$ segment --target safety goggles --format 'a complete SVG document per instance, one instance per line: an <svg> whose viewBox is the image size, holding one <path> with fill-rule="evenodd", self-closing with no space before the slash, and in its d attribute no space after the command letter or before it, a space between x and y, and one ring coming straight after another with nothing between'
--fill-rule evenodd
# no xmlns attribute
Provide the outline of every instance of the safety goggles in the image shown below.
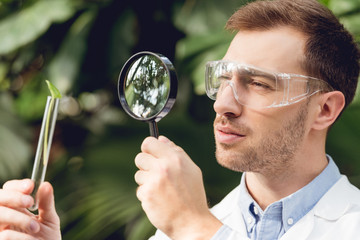
<svg viewBox="0 0 360 240"><path fill-rule="evenodd" d="M207 95L214 100L220 95L232 93L237 102L245 106L256 109L261 108L269 108L286 106L298 102L319 92L328 92L333 90L327 82L316 78L296 74L278 73L272 73L249 65L221 60L219 61L211 61L206 64L205 82Z"/></svg>

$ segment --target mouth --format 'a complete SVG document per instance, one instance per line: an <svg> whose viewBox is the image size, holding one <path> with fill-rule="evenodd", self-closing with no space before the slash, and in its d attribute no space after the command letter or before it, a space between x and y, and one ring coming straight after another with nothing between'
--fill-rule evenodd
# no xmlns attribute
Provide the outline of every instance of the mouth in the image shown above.
<svg viewBox="0 0 360 240"><path fill-rule="evenodd" d="M246 136L246 135L243 134L238 132L235 130L228 127L216 126L215 129L215 138L217 142L225 144L229 144L244 140Z"/></svg>

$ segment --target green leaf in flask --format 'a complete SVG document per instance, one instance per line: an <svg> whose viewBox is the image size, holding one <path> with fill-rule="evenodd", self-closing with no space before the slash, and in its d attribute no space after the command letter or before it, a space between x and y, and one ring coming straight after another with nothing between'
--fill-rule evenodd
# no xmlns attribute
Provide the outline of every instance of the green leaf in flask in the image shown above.
<svg viewBox="0 0 360 240"><path fill-rule="evenodd" d="M44 166L46 166L48 162L48 141L49 133L50 119L50 115L52 114L48 114L46 118L45 133L44 137L43 156L43 162ZM51 94L51 99L48 113L51 113L53 109L55 101L55 98L59 98L59 100L62 96L60 92L50 81L46 80L45 80L48 86L48 88Z"/></svg>

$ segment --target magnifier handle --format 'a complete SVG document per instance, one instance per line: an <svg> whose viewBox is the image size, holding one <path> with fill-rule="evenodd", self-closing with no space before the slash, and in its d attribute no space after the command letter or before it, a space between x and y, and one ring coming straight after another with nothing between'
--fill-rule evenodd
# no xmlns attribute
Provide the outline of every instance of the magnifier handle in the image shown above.
<svg viewBox="0 0 360 240"><path fill-rule="evenodd" d="M157 124L155 121L150 121L149 124L150 131L150 135L156 138L160 137L159 136L159 132Z"/></svg>

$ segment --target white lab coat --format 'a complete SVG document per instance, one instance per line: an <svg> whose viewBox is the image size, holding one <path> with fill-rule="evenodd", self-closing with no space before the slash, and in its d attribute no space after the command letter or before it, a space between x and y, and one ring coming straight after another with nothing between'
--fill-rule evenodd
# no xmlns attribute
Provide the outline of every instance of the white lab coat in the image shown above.
<svg viewBox="0 0 360 240"><path fill-rule="evenodd" d="M360 190L350 184L346 176L342 176L338 181L319 201L313 208L281 237L280 240L360 240ZM234 202L237 200L236 194L239 192L237 187L217 205L212 210L214 215L233 230L232 235L225 240L237 240L248 239L245 224L241 214L240 210Z"/></svg>
<svg viewBox="0 0 360 240"><path fill-rule="evenodd" d="M360 240L360 190L350 184L346 176L342 176L338 181L319 201L311 210L282 236L279 240ZM239 191L237 187L230 193L218 204L212 208L213 214L222 222L233 230L230 237L221 240L248 240L245 224L241 212L236 203ZM157 231L156 235L149 239L153 240L169 240L161 231Z"/></svg>

